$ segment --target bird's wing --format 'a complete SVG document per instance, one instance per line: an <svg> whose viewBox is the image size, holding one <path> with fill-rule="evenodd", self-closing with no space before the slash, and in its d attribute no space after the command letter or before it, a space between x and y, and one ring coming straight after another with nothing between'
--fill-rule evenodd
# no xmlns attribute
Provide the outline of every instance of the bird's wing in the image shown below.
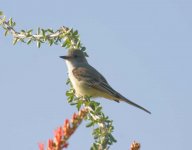
<svg viewBox="0 0 192 150"><path fill-rule="evenodd" d="M94 88L99 91L104 92L114 97L119 97L119 93L114 90L108 83L106 80L97 70L90 66L89 68L82 67L78 67L74 69L73 68L73 72L72 70L74 76L75 76L77 80L82 81L89 86L93 88ZM118 101L117 99L114 100Z"/></svg>

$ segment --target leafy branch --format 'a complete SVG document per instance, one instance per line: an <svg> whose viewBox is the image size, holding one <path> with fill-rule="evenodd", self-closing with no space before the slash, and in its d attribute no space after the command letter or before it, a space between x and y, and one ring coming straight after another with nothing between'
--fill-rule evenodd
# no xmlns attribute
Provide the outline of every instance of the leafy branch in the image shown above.
<svg viewBox="0 0 192 150"><path fill-rule="evenodd" d="M78 32L78 31L71 28L71 29L67 27L63 26L58 29L59 30L54 31L51 29L50 28L46 29L38 28L37 33L35 34L33 34L33 29L26 30L22 30L19 32L18 32L14 29L16 25L16 21L15 23L12 18L11 18L7 20L5 16L4 17L1 11L0 14L0 24L3 28L5 31L4 35L6 36L10 33L13 37L13 44L15 45L18 41L25 43L29 45L32 42L36 42L38 47L40 48L41 44L47 42L50 46L54 44L56 45L60 44L62 47L69 48L80 49L85 52L86 48L82 46Z"/></svg>
<svg viewBox="0 0 192 150"><path fill-rule="evenodd" d="M67 83L68 85L69 83L71 88L66 92L66 94L68 98L68 103L76 106L78 110L83 107L84 109L85 107L87 111L88 109L88 113L85 119L89 121L86 127L93 127L97 126L98 127L94 128L92 134L95 140L91 148L91 150L108 150L110 146L111 145L116 142L117 142L115 138L113 137L112 133L114 129L114 127L111 120L102 112L102 108L100 104L101 103L96 102L91 100L91 97L83 97L79 98L75 97L75 92L69 80Z"/></svg>

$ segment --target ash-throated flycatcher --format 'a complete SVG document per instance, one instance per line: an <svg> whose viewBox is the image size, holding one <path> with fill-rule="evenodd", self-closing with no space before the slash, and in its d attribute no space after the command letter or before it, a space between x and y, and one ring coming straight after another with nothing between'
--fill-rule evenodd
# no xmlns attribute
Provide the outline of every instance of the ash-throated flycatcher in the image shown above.
<svg viewBox="0 0 192 150"><path fill-rule="evenodd" d="M116 91L111 87L103 76L94 68L90 65L88 63L85 57L85 56L84 52L78 49L69 49L68 51L68 55L66 56L60 56L60 58L62 58L66 60L66 64L67 64L69 78L75 91L75 95L78 97L88 96L95 97L102 97L116 101L116 102L123 101L136 107L150 114L151 112L135 103L129 100Z"/></svg>

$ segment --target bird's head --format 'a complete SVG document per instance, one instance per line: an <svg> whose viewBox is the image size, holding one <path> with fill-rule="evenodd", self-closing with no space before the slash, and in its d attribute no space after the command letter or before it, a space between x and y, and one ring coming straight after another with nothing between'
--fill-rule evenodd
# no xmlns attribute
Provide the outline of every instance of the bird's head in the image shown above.
<svg viewBox="0 0 192 150"><path fill-rule="evenodd" d="M78 49L69 49L68 52L69 53L65 56L60 56L60 58L65 59L67 61L69 61L73 63L83 63L87 62L87 61L85 57L85 53L82 51Z"/></svg>

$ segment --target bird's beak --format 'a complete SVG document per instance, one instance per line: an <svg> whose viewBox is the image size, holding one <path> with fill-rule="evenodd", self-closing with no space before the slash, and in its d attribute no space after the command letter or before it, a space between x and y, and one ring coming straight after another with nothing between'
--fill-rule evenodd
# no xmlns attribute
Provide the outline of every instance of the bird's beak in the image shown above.
<svg viewBox="0 0 192 150"><path fill-rule="evenodd" d="M65 59L66 59L66 60L70 58L70 56L60 56L60 58Z"/></svg>

